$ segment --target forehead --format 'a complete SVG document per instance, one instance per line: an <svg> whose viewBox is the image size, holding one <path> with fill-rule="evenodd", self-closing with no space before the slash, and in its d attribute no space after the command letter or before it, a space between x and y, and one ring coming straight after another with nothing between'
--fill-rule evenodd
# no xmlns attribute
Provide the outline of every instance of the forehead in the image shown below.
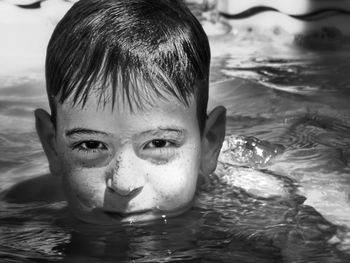
<svg viewBox="0 0 350 263"><path fill-rule="evenodd" d="M124 131L128 132L132 131L139 132L150 129L166 127L177 127L189 130L197 130L198 128L196 99L190 97L188 106L181 102L176 98L172 96L168 96L162 99L155 100L141 108L134 107L132 110L125 102L118 99L113 107L111 99L102 104L96 96L90 96L83 107L79 104L73 105L72 101L70 98L62 104L58 103L56 109L57 109L56 124L59 129L66 130L76 128L86 128L98 130L102 130L109 133L121 133Z"/></svg>

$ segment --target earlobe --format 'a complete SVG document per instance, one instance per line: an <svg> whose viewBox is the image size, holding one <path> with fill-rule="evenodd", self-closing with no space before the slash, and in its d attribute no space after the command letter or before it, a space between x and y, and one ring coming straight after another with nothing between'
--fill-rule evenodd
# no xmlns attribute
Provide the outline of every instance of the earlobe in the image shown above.
<svg viewBox="0 0 350 263"><path fill-rule="evenodd" d="M55 175L59 173L59 166L56 149L55 132L55 128L50 116L45 110L41 109L36 109L34 113L36 122L36 130L43 148L48 160L50 168L51 173Z"/></svg>
<svg viewBox="0 0 350 263"><path fill-rule="evenodd" d="M214 109L211 112L208 116L205 127L202 140L202 149L201 168L201 172L204 176L208 175L213 172L216 168L217 162L221 147L225 137L226 123L226 110L223 106L219 106Z"/></svg>

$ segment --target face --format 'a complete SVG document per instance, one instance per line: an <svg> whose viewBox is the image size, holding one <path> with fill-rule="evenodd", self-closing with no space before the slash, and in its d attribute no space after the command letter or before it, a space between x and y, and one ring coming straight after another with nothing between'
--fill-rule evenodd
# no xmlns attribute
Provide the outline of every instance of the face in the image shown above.
<svg viewBox="0 0 350 263"><path fill-rule="evenodd" d="M62 181L65 194L72 212L76 217L86 222L102 224L113 224L117 222L132 222L172 216L182 213L191 207L196 188L197 180L203 156L203 145L198 125L195 100L192 100L189 106L184 105L175 99L159 100L147 109L130 112L129 107L119 105L112 110L111 102L103 107L92 96L83 108L79 105L74 107L68 102L57 105L57 114L55 134L49 139L44 138L43 132L38 132L49 160L52 173L62 177ZM204 147L208 149L208 143L204 143Z"/></svg>

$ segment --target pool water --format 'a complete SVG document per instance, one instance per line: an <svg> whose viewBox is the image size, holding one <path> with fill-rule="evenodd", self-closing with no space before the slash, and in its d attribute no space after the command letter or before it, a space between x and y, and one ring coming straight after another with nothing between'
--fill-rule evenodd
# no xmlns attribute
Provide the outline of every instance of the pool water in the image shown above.
<svg viewBox="0 0 350 263"><path fill-rule="evenodd" d="M0 201L0 262L259 262L350 262L350 203L349 199L350 187L350 45L345 41L335 48L309 49L295 45L291 36L273 32L263 34L249 30L245 32L235 32L211 39L212 52L211 89L210 107L220 104L227 108L227 135L253 136L274 145L280 145L284 150L267 163L255 163L248 160L223 159L217 170L198 191L194 207L187 213L175 218L165 218L152 222L111 227L93 226L76 221L68 216L65 202L19 204ZM19 182L48 173L48 165L35 132L33 110L39 107L48 108L42 71L38 70L24 77L1 76L0 95L0 192Z"/></svg>

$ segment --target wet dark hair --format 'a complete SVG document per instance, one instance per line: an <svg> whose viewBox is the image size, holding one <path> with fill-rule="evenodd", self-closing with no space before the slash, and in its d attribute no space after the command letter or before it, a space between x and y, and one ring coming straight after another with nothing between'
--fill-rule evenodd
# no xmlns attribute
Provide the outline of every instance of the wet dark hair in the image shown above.
<svg viewBox="0 0 350 263"><path fill-rule="evenodd" d="M169 94L174 96L185 105L189 105L189 98L195 97L197 101L197 112L200 129L204 128L208 96L208 82L210 59L210 50L207 37L201 25L181 0L81 0L74 5L57 25L50 40L47 50L46 63L46 82L52 115L55 119L56 109L54 97L61 104L71 97L74 104L81 104L83 108L89 96L97 96L100 103L104 104L111 99L114 108L117 95L122 95L123 102L127 101L132 111L135 106L141 108L148 104L152 105L151 101ZM147 85L136 85L141 82Z"/></svg>

